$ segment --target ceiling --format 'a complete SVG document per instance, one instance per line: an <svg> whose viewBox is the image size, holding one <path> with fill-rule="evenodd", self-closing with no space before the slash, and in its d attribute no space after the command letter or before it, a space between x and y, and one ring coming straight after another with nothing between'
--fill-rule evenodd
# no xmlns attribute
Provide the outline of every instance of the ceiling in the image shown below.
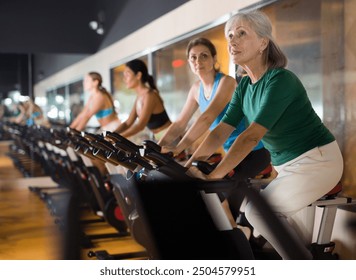
<svg viewBox="0 0 356 280"><path fill-rule="evenodd" d="M29 55L44 54L91 54L96 52L105 36L99 35L89 28L89 22L98 19L98 13L104 14L104 22L106 30L109 30L116 17L125 6L128 0L0 0L0 93L5 93L14 90L28 88L28 61Z"/></svg>
<svg viewBox="0 0 356 280"><path fill-rule="evenodd" d="M89 22L93 20L97 20L99 13L104 14L104 23L108 30L113 22L114 17L122 10L128 1L126 0L0 0L0 36L1 40L0 49L0 53L92 53L96 51L103 37L98 34L89 28Z"/></svg>
<svg viewBox="0 0 356 280"><path fill-rule="evenodd" d="M33 55L54 55L58 54L75 55L90 55L128 35L156 18L181 5L189 0L64 0L0 0L0 93L6 92L18 84L28 68L28 56ZM103 21L105 33L101 36L89 27L89 22L98 19Z"/></svg>

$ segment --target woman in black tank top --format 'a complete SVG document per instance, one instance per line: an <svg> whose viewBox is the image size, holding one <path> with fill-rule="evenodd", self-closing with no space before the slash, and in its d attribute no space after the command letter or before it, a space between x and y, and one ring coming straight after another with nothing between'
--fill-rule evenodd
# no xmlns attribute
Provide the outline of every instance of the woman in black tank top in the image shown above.
<svg viewBox="0 0 356 280"><path fill-rule="evenodd" d="M119 133L125 137L131 137L138 134L143 133L146 127L151 133L156 134L162 131L169 126L171 122L164 107L163 101L155 84L153 77L148 72L146 64L140 60L136 59L129 62L125 65L124 76L124 81L128 89L133 89L137 95L135 102L128 119L121 124L115 132Z"/></svg>

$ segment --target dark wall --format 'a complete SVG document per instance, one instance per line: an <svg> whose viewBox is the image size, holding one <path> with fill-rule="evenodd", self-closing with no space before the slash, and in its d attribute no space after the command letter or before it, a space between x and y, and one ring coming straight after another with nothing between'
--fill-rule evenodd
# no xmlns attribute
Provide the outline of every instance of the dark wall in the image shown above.
<svg viewBox="0 0 356 280"><path fill-rule="evenodd" d="M22 94L27 95L29 94L29 81L28 60L28 56L23 54L0 54L0 98L6 98L9 91L19 90Z"/></svg>
<svg viewBox="0 0 356 280"><path fill-rule="evenodd" d="M73 64L89 56L88 54L35 54L33 61L34 61L33 66L33 74L34 72L33 79L34 83L36 83L47 77L48 77Z"/></svg>
<svg viewBox="0 0 356 280"><path fill-rule="evenodd" d="M93 53L101 43L95 35L88 27L89 21L93 19L97 12L100 0L62 0L58 1L38 0L8 0L0 2L0 34L1 38L0 53L42 53L46 52L55 53L70 53L80 52Z"/></svg>

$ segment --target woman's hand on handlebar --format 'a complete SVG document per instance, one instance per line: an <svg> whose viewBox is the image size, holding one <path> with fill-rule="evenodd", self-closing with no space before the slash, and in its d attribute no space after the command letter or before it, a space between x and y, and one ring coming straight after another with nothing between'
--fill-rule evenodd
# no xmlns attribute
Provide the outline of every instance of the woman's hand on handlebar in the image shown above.
<svg viewBox="0 0 356 280"><path fill-rule="evenodd" d="M186 173L187 175L192 177L197 178L204 180L212 180L223 179L220 177L213 176L213 173L207 174L206 174L200 170L197 166L192 165L187 171Z"/></svg>
<svg viewBox="0 0 356 280"><path fill-rule="evenodd" d="M204 180L209 180L208 176L209 175L205 174L196 167L195 166L191 166L191 168L190 166L186 173L187 175L194 178L198 178Z"/></svg>
<svg viewBox="0 0 356 280"><path fill-rule="evenodd" d="M161 153L166 154L166 153L170 153L170 152L174 154L175 155L176 155L176 151L174 146L162 146L161 149Z"/></svg>

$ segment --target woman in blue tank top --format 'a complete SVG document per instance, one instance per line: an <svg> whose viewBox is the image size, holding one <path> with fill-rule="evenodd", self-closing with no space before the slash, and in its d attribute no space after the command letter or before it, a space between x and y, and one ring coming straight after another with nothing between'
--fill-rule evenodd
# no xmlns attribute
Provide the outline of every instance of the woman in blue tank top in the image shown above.
<svg viewBox="0 0 356 280"><path fill-rule="evenodd" d="M102 85L102 78L100 74L96 72L90 72L84 77L83 84L84 90L90 93L90 96L88 100L80 114L74 119L70 125L70 127L79 131L84 130L91 117L95 116L100 124L100 131L114 131L121 123L115 111L113 100L111 95Z"/></svg>
<svg viewBox="0 0 356 280"><path fill-rule="evenodd" d="M165 152L171 151L177 154L192 146L197 139L207 131L215 128L223 117L236 87L236 83L235 79L220 72L215 66L217 62L217 54L216 49L210 40L203 38L196 38L189 42L186 53L191 70L200 79L191 86L186 103L176 121L170 126L165 134L159 142ZM244 161L235 167L235 174L240 178L249 178L254 177L267 167L270 163L270 155L260 142ZM243 119L235 128L223 145L226 153L235 140L245 129L245 122ZM232 213L235 219L238 215L241 198L239 195L231 193L227 195ZM199 107L201 114L185 133L189 121ZM182 135L184 135L177 145L173 143Z"/></svg>
<svg viewBox="0 0 356 280"><path fill-rule="evenodd" d="M44 116L42 108L38 105L31 99L29 98L28 100L19 103L18 106L20 112L21 113L12 120L16 123L22 124L26 124L27 126L38 125L45 126L49 126L48 119Z"/></svg>

